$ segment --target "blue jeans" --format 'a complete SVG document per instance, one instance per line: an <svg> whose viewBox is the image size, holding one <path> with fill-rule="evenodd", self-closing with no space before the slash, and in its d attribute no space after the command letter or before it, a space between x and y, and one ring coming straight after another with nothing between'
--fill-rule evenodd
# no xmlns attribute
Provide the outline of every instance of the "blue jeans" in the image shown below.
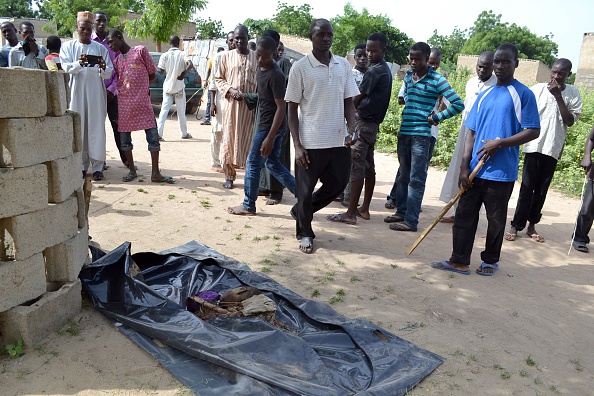
<svg viewBox="0 0 594 396"><path fill-rule="evenodd" d="M211 110L211 98L210 91L207 91L207 105L206 107L204 121L210 121L211 119L210 108Z"/></svg>
<svg viewBox="0 0 594 396"><path fill-rule="evenodd" d="M400 176L397 180L397 201L396 214L405 218L404 223L416 230L422 201L424 195L427 173L428 153L430 141L430 136L424 136L399 135L397 149L399 163L400 165L399 170Z"/></svg>
<svg viewBox="0 0 594 396"><path fill-rule="evenodd" d="M283 184L292 194L296 195L296 184L294 176L292 176L288 169L282 165L279 159L283 137L287 130L279 130L275 138L272 151L268 157L264 158L261 155L260 150L263 142L269 133L268 129L254 132L252 144L247 160L244 182L244 190L245 196L243 204L244 208L249 211L255 211L256 207L255 203L258 196L261 169L265 166L273 176Z"/></svg>

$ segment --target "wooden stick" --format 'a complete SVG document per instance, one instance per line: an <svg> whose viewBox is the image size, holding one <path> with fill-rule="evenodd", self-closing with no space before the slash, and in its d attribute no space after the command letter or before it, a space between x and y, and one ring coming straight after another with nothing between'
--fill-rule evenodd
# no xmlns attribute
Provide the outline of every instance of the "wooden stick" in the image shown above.
<svg viewBox="0 0 594 396"><path fill-rule="evenodd" d="M466 190L462 187L458 192L446 205L430 225L425 229L408 249L406 253L408 255L410 255L435 226L443 217ZM470 175L468 180L472 181L485 162L487 158L483 158L476 166Z"/></svg>

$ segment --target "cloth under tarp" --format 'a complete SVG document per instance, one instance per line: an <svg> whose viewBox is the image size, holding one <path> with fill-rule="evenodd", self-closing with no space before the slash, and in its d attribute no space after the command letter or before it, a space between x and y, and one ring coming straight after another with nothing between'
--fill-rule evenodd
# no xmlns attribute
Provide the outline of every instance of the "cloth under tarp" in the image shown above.
<svg viewBox="0 0 594 396"><path fill-rule="evenodd" d="M194 241L160 253L130 253L131 244L126 242L108 254L93 248L93 262L81 271L80 278L95 307L112 321L125 334L154 357L181 382L199 395L403 395L439 366L445 359L396 336L366 320L346 318L333 310L328 304L303 298L263 274L250 270L248 266L218 253L204 245ZM283 330L259 318L229 317L204 321L184 308L187 297L208 289L223 294L226 290L245 285L256 287L277 304L276 318L292 331Z"/></svg>

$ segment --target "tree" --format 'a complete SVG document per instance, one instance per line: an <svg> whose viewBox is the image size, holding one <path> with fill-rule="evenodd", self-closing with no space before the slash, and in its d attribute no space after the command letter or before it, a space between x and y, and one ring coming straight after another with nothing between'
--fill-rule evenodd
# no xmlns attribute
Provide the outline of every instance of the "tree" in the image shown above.
<svg viewBox="0 0 594 396"><path fill-rule="evenodd" d="M368 37L375 32L382 32L387 36L388 42L386 57L386 61L402 64L406 63L409 50L414 42L405 34L391 25L391 21L387 16L383 15L375 16L370 14L368 10L364 7L361 13L357 12L349 2L344 7L344 14L341 16L337 16L331 20L334 27L334 39L332 51L338 55L344 56L354 49L358 43L365 43Z"/></svg>
<svg viewBox="0 0 594 396"><path fill-rule="evenodd" d="M308 37L312 21L313 22L314 18L311 13L312 7L306 3L298 7L294 6L290 6L285 3L279 2L275 14L272 19L277 31L280 33L293 35L303 37Z"/></svg>
<svg viewBox="0 0 594 396"><path fill-rule="evenodd" d="M270 29L278 30L277 29L274 23L271 19L261 19L255 20L251 18L247 18L242 24L247 27L250 35L256 35L261 36L264 31Z"/></svg>
<svg viewBox="0 0 594 396"><path fill-rule="evenodd" d="M469 29L470 36L461 49L460 52L464 54L479 54L484 51L489 50L494 50L500 45L507 42L514 44L518 49L520 58L537 59L550 66L554 61L558 52L558 45L552 41L552 34L540 37L533 33L526 27L521 27L515 24L501 23L501 14L496 15L491 11L483 11L476 20L473 27Z"/></svg>
<svg viewBox="0 0 594 396"><path fill-rule="evenodd" d="M0 0L0 16L7 17L26 18L30 18L35 17L35 13L32 8L32 0Z"/></svg>
<svg viewBox="0 0 594 396"><path fill-rule="evenodd" d="M427 40L428 44L439 49L442 53L442 61L441 68L451 73L456 69L456 66L458 55L467 40L468 32L466 29L462 30L456 26L449 36L443 36L438 34L437 30L434 30L432 37Z"/></svg>
<svg viewBox="0 0 594 396"><path fill-rule="evenodd" d="M209 16L208 19L197 18L196 22L197 36L202 39L207 39L223 37L225 34L223 27L222 21L218 20L212 20Z"/></svg>
<svg viewBox="0 0 594 396"><path fill-rule="evenodd" d="M167 42L171 35L175 34L180 28L190 20L196 11L203 10L206 6L208 0L145 0L144 3L145 8L143 13L139 19L125 21L126 28L131 35L144 39L151 37L157 44L157 49L160 50L160 43Z"/></svg>
<svg viewBox="0 0 594 396"><path fill-rule="evenodd" d="M76 28L76 22L77 12L86 10L91 11L103 10L106 14L109 20L109 27L120 27L122 19L126 16L128 10L140 7L141 2L138 0L122 0L114 2L106 2L102 0L45 0L37 2L39 10L39 17L48 19L55 23L58 31L50 31L54 29L50 25L46 25L43 29L62 36L71 36Z"/></svg>

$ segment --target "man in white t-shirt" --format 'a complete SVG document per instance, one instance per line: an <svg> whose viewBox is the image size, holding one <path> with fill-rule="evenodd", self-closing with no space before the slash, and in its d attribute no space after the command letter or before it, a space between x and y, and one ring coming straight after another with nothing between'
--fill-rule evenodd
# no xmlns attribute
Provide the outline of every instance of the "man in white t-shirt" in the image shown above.
<svg viewBox="0 0 594 396"><path fill-rule="evenodd" d="M567 128L573 125L580 115L582 108L582 102L579 90L573 86L564 83L571 74L572 63L567 59L561 58L554 62L551 71L551 82L537 84L531 88L536 98L541 124L541 132L538 138L525 144L523 150L525 154L523 168L522 181L515 213L509 230L505 235L505 240L514 241L518 232L523 230L528 222L526 233L532 240L543 244L544 240L535 230L535 226L540 220L542 216L541 211L560 156L561 157L567 133Z"/></svg>
<svg viewBox="0 0 594 396"><path fill-rule="evenodd" d="M313 49L307 56L294 63L290 73L285 98L288 103L289 128L294 141L296 166L295 173L297 188L297 203L291 210L291 214L296 220L296 235L300 243L300 250L308 254L313 252L313 240L315 236L311 225L314 213L331 203L344 189L348 182L351 157L349 146L354 142L355 111L352 98L359 94L349 63L345 58L335 56L330 52L334 31L330 21L323 19L317 19L312 23L309 35ZM317 181L322 181L322 186L314 192ZM348 136L345 126L345 118L348 125Z"/></svg>
<svg viewBox="0 0 594 396"><path fill-rule="evenodd" d="M177 108L177 115L182 139L191 139L192 137L187 131L187 121L185 112L186 106L186 101L184 77L193 67L191 60L186 61L185 54L179 49L180 39L177 35L172 35L169 42L171 47L166 53L162 54L159 60L157 70L159 74L167 73L163 86L163 100L158 120L158 129L159 139L163 141L163 132L165 123L170 109L175 100Z"/></svg>

